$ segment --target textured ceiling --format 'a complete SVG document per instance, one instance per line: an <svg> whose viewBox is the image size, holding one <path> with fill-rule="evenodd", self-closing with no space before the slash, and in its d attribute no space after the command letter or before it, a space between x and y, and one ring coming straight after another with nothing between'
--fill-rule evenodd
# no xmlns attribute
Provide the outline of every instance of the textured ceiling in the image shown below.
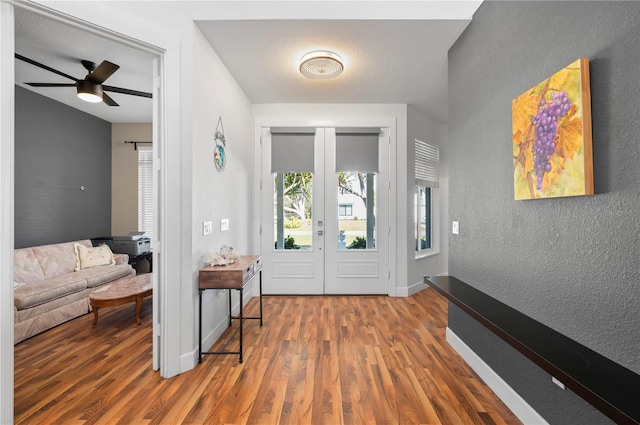
<svg viewBox="0 0 640 425"><path fill-rule="evenodd" d="M260 20L243 21L229 20L225 21L197 21L198 27L253 103L405 103L415 106L423 112L443 122L447 120L447 52L469 21L431 20ZM345 64L344 73L334 80L309 80L298 72L299 60L304 54L314 50L329 50L341 55Z"/></svg>
<svg viewBox="0 0 640 425"><path fill-rule="evenodd" d="M89 60L99 65L104 59L117 64L121 67L103 84L152 93L152 73L153 55L38 15L16 7L15 28L16 37L15 46L16 53L80 79L86 77L87 71L79 61ZM107 94L121 106L111 107L103 103L93 104L77 99L75 87L50 88L30 87L23 83L28 82L59 83L73 83L73 81L20 60L15 60L15 79L17 85L98 117L110 122L152 122L152 99L116 93Z"/></svg>
<svg viewBox="0 0 640 425"><path fill-rule="evenodd" d="M447 120L447 51L467 25L480 1L280 1L112 2L109 7L114 11L145 17L161 26L194 20L230 72L252 103L405 103L442 122ZM122 66L105 84L150 92L152 83L152 55L36 15L16 8L16 52L78 78L83 78L86 72L79 62L83 58L98 63L105 59ZM73 88L27 88L112 122L151 122L152 100L114 93L111 97L122 106L116 107L82 102L77 99ZM330 49L341 55L345 62L345 71L339 78L329 81L306 80L298 71L298 61L306 53L316 49ZM65 78L16 60L16 81L20 86L24 82L69 82Z"/></svg>

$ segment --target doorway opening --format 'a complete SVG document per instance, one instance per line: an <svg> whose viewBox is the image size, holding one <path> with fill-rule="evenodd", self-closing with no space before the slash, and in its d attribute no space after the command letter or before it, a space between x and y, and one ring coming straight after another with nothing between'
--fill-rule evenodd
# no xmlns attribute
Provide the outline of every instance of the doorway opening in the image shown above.
<svg viewBox="0 0 640 425"><path fill-rule="evenodd" d="M17 12L34 14L42 18L49 19L57 25L66 25L73 31L88 33L95 37L103 36L111 42L121 43L127 49L131 49L146 53L153 58L148 67L149 78L153 86L153 104L151 114L152 118L154 162L163 156L164 144L163 126L161 120L163 116L160 90L163 72L163 52L148 45L93 26L56 13L38 5L22 4L2 4L3 36L11 32L10 41L16 41L19 35L14 31ZM161 332L159 318L160 281L164 280L159 272L163 269L160 258L154 252L154 278L153 323L154 329L158 328L158 332L154 332L153 351L153 369L158 370L160 366L159 340ZM9 254L12 261L14 245L14 221L13 204L3 201L2 235L11 235L10 239L2 237L2 252ZM160 213L163 209L163 198L155 196L155 235L156 247L161 248L162 242L160 236ZM154 167L154 191L160 194L164 175L158 161ZM13 393L10 389L13 385L12 380L3 380L2 391L2 405L6 406ZM9 92L17 80L12 72L4 75L2 82L2 92ZM4 305L1 309L4 326L13 326L13 315ZM3 103L3 124L9 116L14 117L15 105ZM13 364L2 361L2 376L13 376ZM13 189L5 192L4 189L15 185L14 176L2 181L3 193L13 193ZM14 151L13 129L7 132L3 130L3 140L8 140L12 147L8 150ZM3 44L3 61L9 57L8 52L13 56L13 45ZM3 358L12 355L11 345L6 344L3 338ZM4 215L7 204L11 209L11 214ZM5 61L13 65L13 61ZM4 25L7 21L11 25ZM8 266L5 270L12 270Z"/></svg>

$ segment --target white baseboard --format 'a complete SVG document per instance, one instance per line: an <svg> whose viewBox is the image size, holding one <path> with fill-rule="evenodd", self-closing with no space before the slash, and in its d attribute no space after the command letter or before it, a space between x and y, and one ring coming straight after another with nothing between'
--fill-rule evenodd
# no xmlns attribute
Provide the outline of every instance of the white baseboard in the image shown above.
<svg viewBox="0 0 640 425"><path fill-rule="evenodd" d="M421 282L416 283L405 287L397 287L395 295L397 297L407 297L427 288L429 286Z"/></svg>
<svg viewBox="0 0 640 425"><path fill-rule="evenodd" d="M228 326L228 317L226 316L221 318L214 328L207 334L202 336L202 345L207 350L217 341L224 332ZM199 354L197 344L192 351L184 353L180 358L180 373L182 373L192 369L198 364L198 358ZM243 305L246 305L250 301L253 296L254 288L248 285L248 290L242 292L244 301ZM237 315L239 311L239 302L237 301L232 304L232 311ZM199 342L196 338L196 344ZM258 292L255 296L259 296Z"/></svg>
<svg viewBox="0 0 640 425"><path fill-rule="evenodd" d="M219 338L228 327L228 318L224 317L215 326L212 331L202 337L202 346L206 352ZM180 357L180 369L182 373L192 369L197 366L199 354L198 345L198 341L196 338L196 345L193 350L185 353ZM197 325L196 323L196 332L198 332Z"/></svg>
<svg viewBox="0 0 640 425"><path fill-rule="evenodd" d="M396 292L394 296L401 297L407 297L415 294L429 287L430 286L422 281L420 281L405 287L397 287ZM441 273L436 276L448 275L446 273Z"/></svg>
<svg viewBox="0 0 640 425"><path fill-rule="evenodd" d="M488 365L447 326L446 333L446 337L447 341L460 355L467 363L508 407L525 425L549 425L547 421L541 416L516 392Z"/></svg>

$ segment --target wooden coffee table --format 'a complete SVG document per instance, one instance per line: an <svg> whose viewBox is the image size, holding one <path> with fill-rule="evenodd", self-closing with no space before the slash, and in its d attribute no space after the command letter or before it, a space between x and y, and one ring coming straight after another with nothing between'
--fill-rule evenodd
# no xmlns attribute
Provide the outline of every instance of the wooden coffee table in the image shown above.
<svg viewBox="0 0 640 425"><path fill-rule="evenodd" d="M114 283L95 290L90 295L90 304L93 309L94 318L93 325L96 325L98 318L98 309L102 307L121 305L131 302L136 302L136 321L139 326L141 323L140 314L143 298L152 295L152 284L151 273L145 273L130 278L124 279Z"/></svg>

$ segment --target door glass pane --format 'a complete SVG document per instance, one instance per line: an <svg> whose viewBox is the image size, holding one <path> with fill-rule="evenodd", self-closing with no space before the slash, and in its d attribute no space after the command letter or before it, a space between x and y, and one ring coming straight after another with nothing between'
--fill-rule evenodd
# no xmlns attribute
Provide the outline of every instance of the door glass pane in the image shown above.
<svg viewBox="0 0 640 425"><path fill-rule="evenodd" d="M337 191L338 201L338 226L339 232L337 236L338 249L375 249L376 229L375 221L376 211L375 201L376 197L376 173L370 173L358 171L342 171L338 173L338 187Z"/></svg>
<svg viewBox="0 0 640 425"><path fill-rule="evenodd" d="M287 249L296 250L312 250L312 244L312 185L313 173L276 173L273 180L274 206L274 249L279 250Z"/></svg>

